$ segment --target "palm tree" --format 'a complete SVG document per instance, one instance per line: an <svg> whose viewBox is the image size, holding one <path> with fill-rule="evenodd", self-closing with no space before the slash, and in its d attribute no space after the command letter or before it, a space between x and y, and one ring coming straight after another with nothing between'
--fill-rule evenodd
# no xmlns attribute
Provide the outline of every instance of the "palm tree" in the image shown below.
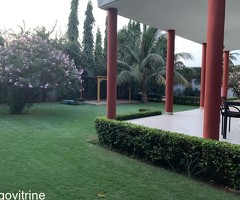
<svg viewBox="0 0 240 200"><path fill-rule="evenodd" d="M127 45L125 45L126 52L127 51L131 57L131 63L126 62L118 60L118 64L121 71L118 75L118 84L120 85L127 82L130 83L134 81L139 85L142 95L142 102L147 102L147 83L151 78L155 78L156 83L160 85L165 83L165 77L166 69L165 65L166 55L166 34L159 34L158 29L144 26L143 32L141 38L136 41L134 50ZM184 53L180 53L175 55L175 60L176 66L180 66L181 63L180 58L185 59L192 59L191 54ZM179 73L175 69L175 80L185 85L189 85L189 82Z"/></svg>

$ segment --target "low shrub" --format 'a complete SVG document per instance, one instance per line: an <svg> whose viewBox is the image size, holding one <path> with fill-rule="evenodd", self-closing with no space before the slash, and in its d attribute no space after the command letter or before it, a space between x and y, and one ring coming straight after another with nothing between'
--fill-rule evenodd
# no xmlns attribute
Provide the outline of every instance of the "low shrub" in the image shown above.
<svg viewBox="0 0 240 200"><path fill-rule="evenodd" d="M199 106L200 104L200 97L188 96L174 96L173 99L173 103L175 104L186 105Z"/></svg>
<svg viewBox="0 0 240 200"><path fill-rule="evenodd" d="M148 101L153 102L161 102L162 100L162 95L158 94L148 94ZM137 93L133 93L132 95L132 99L135 100L141 101L142 95Z"/></svg>
<svg viewBox="0 0 240 200"><path fill-rule="evenodd" d="M148 117L152 116L161 115L162 113L162 112L157 110L153 110L145 109L147 110L139 109L139 112L134 113L122 114L117 116L116 119L121 121L126 120L135 119L144 117Z"/></svg>
<svg viewBox="0 0 240 200"><path fill-rule="evenodd" d="M227 98L227 100L232 101L236 100L240 100L240 98L238 97L230 97L232 98Z"/></svg>
<svg viewBox="0 0 240 200"><path fill-rule="evenodd" d="M146 108L141 108L137 111L142 112L150 111L152 109Z"/></svg>
<svg viewBox="0 0 240 200"><path fill-rule="evenodd" d="M183 172L193 177L203 178L203 179L216 182L240 190L240 146L218 141L204 139L196 137L155 129L145 127L115 120L111 120L104 117L96 118L95 124L100 143L105 145L108 147L154 164L160 166L171 168L178 172Z"/></svg>

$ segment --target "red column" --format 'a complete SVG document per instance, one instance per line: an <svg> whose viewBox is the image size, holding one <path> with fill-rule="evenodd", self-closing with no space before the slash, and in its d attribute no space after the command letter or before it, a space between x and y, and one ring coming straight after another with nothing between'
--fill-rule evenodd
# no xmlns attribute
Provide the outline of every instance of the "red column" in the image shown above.
<svg viewBox="0 0 240 200"><path fill-rule="evenodd" d="M225 51L224 54L224 60L223 73L223 77L222 92L222 97L225 97L227 99L228 90L228 86L229 70L229 51Z"/></svg>
<svg viewBox="0 0 240 200"><path fill-rule="evenodd" d="M108 38L107 59L107 118L111 119L115 119L116 117L116 93L117 87L116 83L117 77L117 9L113 8L109 8L111 9L108 9Z"/></svg>
<svg viewBox="0 0 240 200"><path fill-rule="evenodd" d="M204 108L204 104L205 88L205 80L206 72L205 74L206 70L206 47L207 47L206 43L203 43L202 46L202 59L201 74L201 83L200 98L200 108Z"/></svg>
<svg viewBox="0 0 240 200"><path fill-rule="evenodd" d="M167 54L166 73L166 96L165 113L168 114L173 114L173 87L174 69L174 57L175 39L175 30L170 30L168 31L167 50Z"/></svg>
<svg viewBox="0 0 240 200"><path fill-rule="evenodd" d="M222 66L222 56L224 36L225 9L225 5L226 1L224 0L208 0L208 14L207 37L207 48L206 71L205 89L204 110L204 120L203 133L203 137L212 139L219 140L219 133L220 111L221 94Z"/></svg>

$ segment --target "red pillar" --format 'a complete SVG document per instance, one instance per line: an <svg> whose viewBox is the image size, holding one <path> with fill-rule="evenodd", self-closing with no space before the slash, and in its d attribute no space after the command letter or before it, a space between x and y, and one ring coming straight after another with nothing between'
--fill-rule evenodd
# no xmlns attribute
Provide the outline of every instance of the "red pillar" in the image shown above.
<svg viewBox="0 0 240 200"><path fill-rule="evenodd" d="M117 77L117 9L113 8L109 8L111 9L108 9L108 37L107 58L107 118L111 119L115 119L116 117L116 93L117 87L116 83Z"/></svg>
<svg viewBox="0 0 240 200"><path fill-rule="evenodd" d="M221 94L222 66L222 56L224 36L225 9L225 5L226 1L224 0L208 0L208 14L207 37L207 48L206 71L205 90L204 120L203 133L203 137L212 139L219 140L219 133L220 111Z"/></svg>
<svg viewBox="0 0 240 200"><path fill-rule="evenodd" d="M167 50L167 54L166 73L166 96L165 113L168 114L173 114L173 87L174 69L174 57L175 39L175 30L170 30L168 31Z"/></svg>
<svg viewBox="0 0 240 200"><path fill-rule="evenodd" d="M229 70L229 51L225 51L224 54L224 60L223 73L223 77L222 92L222 97L225 97L227 99L228 90L228 86Z"/></svg>
<svg viewBox="0 0 240 200"><path fill-rule="evenodd" d="M203 43L202 46L202 59L201 74L201 83L200 98L200 108L204 108L204 104L205 88L205 80L206 72L205 74L206 70L206 50L207 46L206 43Z"/></svg>

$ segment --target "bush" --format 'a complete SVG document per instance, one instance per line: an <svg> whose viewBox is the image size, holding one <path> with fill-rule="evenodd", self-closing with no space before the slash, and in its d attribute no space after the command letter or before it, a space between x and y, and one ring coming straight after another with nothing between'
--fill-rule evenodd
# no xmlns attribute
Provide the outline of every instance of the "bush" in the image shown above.
<svg viewBox="0 0 240 200"><path fill-rule="evenodd" d="M200 97L186 96L174 96L173 99L173 103L176 104L186 105L199 106L200 104Z"/></svg>
<svg viewBox="0 0 240 200"><path fill-rule="evenodd" d="M148 94L148 101L153 102L161 102L162 100L162 95L158 94ZM141 101L142 95L140 94L134 93L133 95L132 93L132 98L133 100L137 100Z"/></svg>
<svg viewBox="0 0 240 200"><path fill-rule="evenodd" d="M155 129L148 128L137 125L130 124L130 123L107 119L104 116L96 119L95 124L100 143L105 145L108 147L154 164L160 166L171 168L178 172L182 172L186 173L190 176L211 180L239 190L240 188L240 146L218 141L204 139L196 137Z"/></svg>
<svg viewBox="0 0 240 200"><path fill-rule="evenodd" d="M121 121L123 120L138 119L136 118L148 117L152 116L161 115L162 113L163 112L156 110L152 110L154 111L146 109L146 111L144 111L141 109L142 110L141 112L139 108L139 112L133 113L124 114L120 115L117 116L116 119Z"/></svg>
<svg viewBox="0 0 240 200"><path fill-rule="evenodd" d="M10 112L16 114L21 113L24 109L41 95L44 97L46 94L54 89L69 90L80 90L79 86L82 81L81 76L82 70L78 71L73 61L69 57L69 56L60 51L55 48L52 40L40 37L40 36L26 32L27 33L14 34L6 33L6 38L4 47L0 47L0 85L3 85L6 92L5 98L2 101L6 102L10 109Z"/></svg>

